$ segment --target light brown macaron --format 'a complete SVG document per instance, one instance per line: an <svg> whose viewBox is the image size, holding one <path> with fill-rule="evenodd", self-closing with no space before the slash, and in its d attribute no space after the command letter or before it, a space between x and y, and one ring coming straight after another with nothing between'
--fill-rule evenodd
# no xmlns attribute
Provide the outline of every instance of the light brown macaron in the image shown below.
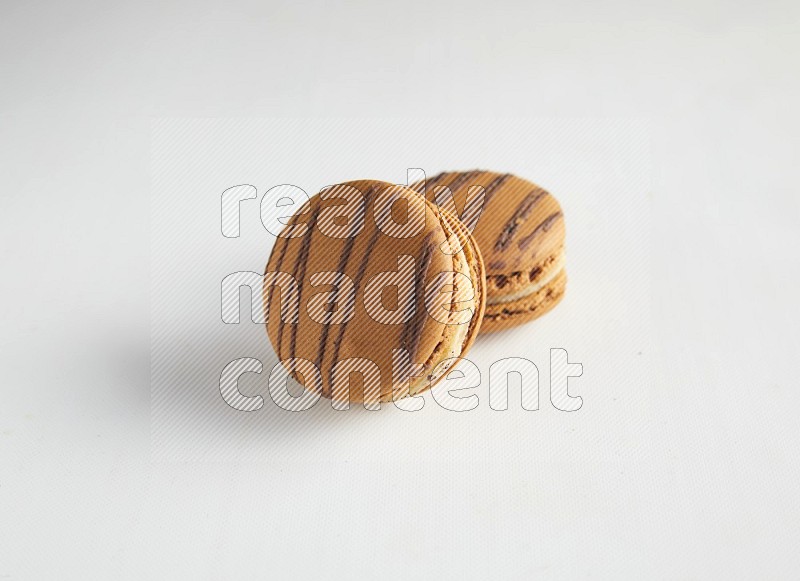
<svg viewBox="0 0 800 581"><path fill-rule="evenodd" d="M472 232L484 259L487 279L487 307L481 327L481 332L490 332L509 328L534 319L548 312L559 303L565 292L567 278L565 268L565 230L563 213L558 201L540 186L513 175L480 170L463 172L444 172L410 186L450 214L456 214ZM481 212L479 189L472 186L481 186L485 195Z"/></svg>
<svg viewBox="0 0 800 581"><path fill-rule="evenodd" d="M444 377L458 358L464 356L477 335L487 301L484 266L474 240L459 222L406 187L373 180L359 180L325 188L292 216L276 242L266 268L264 291L268 335L277 354L287 371L309 389L340 402L385 402L420 393ZM296 281L296 303L283 297L292 297L292 281ZM299 304L299 309L292 311L291 304Z"/></svg>

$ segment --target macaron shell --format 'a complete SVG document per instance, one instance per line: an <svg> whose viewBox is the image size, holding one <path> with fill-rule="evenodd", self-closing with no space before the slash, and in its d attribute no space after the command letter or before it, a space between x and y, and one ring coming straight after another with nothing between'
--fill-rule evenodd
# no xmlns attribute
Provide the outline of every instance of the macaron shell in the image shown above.
<svg viewBox="0 0 800 581"><path fill-rule="evenodd" d="M364 227L355 237L331 238L320 231L315 222L325 209L341 205L341 200L313 197L305 208L289 221L287 228L299 223L312 225L303 237L277 239L266 270L288 272L298 281L300 304L298 324L287 324L280 318L280 292L265 292L265 303L269 306L268 334L280 359L301 358L311 361L320 369L322 378L321 392L331 398L333 390L333 367L337 362L351 358L363 358L375 362L380 372L381 401L390 400L394 390L392 350L402 347L408 350L414 363L426 364L439 345L446 331L446 325L429 315L425 306L425 285L439 273L453 271L453 257L441 252L440 247L448 238L437 209L406 188L372 180L361 180L344 184L358 189L366 200L362 210ZM378 273L398 270L398 259L406 255L413 256L415 269L414 314L409 320L388 324L375 321L367 312L363 299L365 285ZM355 301L352 319L340 324L324 324L309 316L308 301L316 295L335 290L335 285L311 285L312 274L323 272L343 272L352 280L355 288ZM390 187L408 202L409 207L424 212L424 228L410 237L390 237L378 228L375 218L375 201L379 193ZM360 373L351 374L350 401L363 401ZM394 307L384 300L384 307ZM481 296L485 295L481 279ZM478 330L473 326L470 335Z"/></svg>

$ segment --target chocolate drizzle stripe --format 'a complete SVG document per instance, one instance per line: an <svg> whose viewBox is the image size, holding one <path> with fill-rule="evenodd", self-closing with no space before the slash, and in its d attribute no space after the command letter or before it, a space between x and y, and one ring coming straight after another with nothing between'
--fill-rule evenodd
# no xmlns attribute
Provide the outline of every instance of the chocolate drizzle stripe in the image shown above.
<svg viewBox="0 0 800 581"><path fill-rule="evenodd" d="M545 232L549 231L555 221L562 217L562 213L559 211L550 215L529 234L519 240L518 244L519 250L525 251L537 235L541 232Z"/></svg>
<svg viewBox="0 0 800 581"><path fill-rule="evenodd" d="M302 306L302 290L304 286L304 280L307 268L308 255L317 221L320 211L320 205L318 204L312 215L308 225L308 230L297 257L292 273L299 285L298 294L298 303ZM294 358L296 353L296 345L298 332L299 322L293 328L289 354L290 358Z"/></svg>
<svg viewBox="0 0 800 581"><path fill-rule="evenodd" d="M485 188L485 193L484 208L486 208L494 195L505 183L511 176L511 174L502 174L490 182Z"/></svg>
<svg viewBox="0 0 800 581"><path fill-rule="evenodd" d="M451 191L451 193L455 196L456 193L467 181L476 177L484 172L480 170L475 170L463 173L459 175L454 179L452 183L446 185Z"/></svg>
<svg viewBox="0 0 800 581"><path fill-rule="evenodd" d="M430 232L425 238L423 242L423 251L421 256L420 267L415 280L415 294L416 304L415 313L411 320L405 326L401 341L401 346L409 351L409 355L412 362L413 362L419 348L422 326L425 319L427 311L424 303L425 299L425 282L432 260L434 251L436 246L433 242L434 232Z"/></svg>
<svg viewBox="0 0 800 581"><path fill-rule="evenodd" d="M465 206L460 219L472 233L484 212L487 208L491 199L495 193L511 176L510 174L503 174L493 179L488 185L484 187L482 196L476 195L470 198L469 191L465 199Z"/></svg>
<svg viewBox="0 0 800 581"><path fill-rule="evenodd" d="M362 260L356 272L354 283L354 288L355 296L359 297L359 288L365 276L371 252L381 232L377 224L373 224L374 230L365 249ZM334 343L334 349L331 367L335 366L338 361L340 350L349 322L345 322L340 325L339 331L337 339ZM386 206L378 219L382 221L391 210L391 206ZM365 199L365 207L369 205L374 207L374 199L370 205ZM368 198L372 190L364 197Z"/></svg>
<svg viewBox="0 0 800 581"><path fill-rule="evenodd" d="M430 188L439 181L446 175L445 172L441 172L430 179L426 179L418 183L413 189L419 193L426 193L429 188Z"/></svg>
<svg viewBox="0 0 800 581"><path fill-rule="evenodd" d="M351 224L352 228L349 234L341 257L336 272L344 275L351 256L357 235L354 231L358 224L363 224L365 219L365 210L366 204L361 204L359 208L359 212ZM323 361L325 348L330 330L330 324L326 324L323 329L318 354L316 360L317 367L321 370L322 362ZM339 300L340 285L337 285L334 296L337 304ZM368 196L373 192L371 187L367 195ZM337 362L334 360L331 367ZM341 323L342 327L345 324Z"/></svg>
<svg viewBox="0 0 800 581"><path fill-rule="evenodd" d="M528 217L538 201L548 194L544 189L537 188L526 196L517 208L514 213L501 232L495 244L494 250L498 252L504 251L510 244L517 230L524 220Z"/></svg>

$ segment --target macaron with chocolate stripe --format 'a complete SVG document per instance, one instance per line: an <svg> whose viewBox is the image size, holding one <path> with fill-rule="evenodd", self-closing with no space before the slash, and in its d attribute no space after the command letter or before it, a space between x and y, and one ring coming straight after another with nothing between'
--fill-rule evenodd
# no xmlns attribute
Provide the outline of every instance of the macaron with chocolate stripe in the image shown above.
<svg viewBox="0 0 800 581"><path fill-rule="evenodd" d="M273 249L265 273L264 297L268 337L287 371L306 387L338 402L363 402L370 405L420 393L439 381L468 350L477 335L486 304L485 270L477 245L458 220L406 187L373 180L359 180L325 188L288 220Z"/></svg>
<svg viewBox="0 0 800 581"><path fill-rule="evenodd" d="M481 327L481 332L490 332L515 326L541 316L556 306L564 295L566 286L565 255L565 230L563 212L557 200L542 187L511 174L474 170L465 172L444 172L410 186L447 213L457 215L474 236L484 259L487 279L487 307Z"/></svg>

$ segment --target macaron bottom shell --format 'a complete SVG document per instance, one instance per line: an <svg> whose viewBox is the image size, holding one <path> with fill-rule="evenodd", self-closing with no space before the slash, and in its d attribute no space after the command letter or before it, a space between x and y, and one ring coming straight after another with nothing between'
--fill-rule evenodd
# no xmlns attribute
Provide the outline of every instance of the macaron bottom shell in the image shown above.
<svg viewBox="0 0 800 581"><path fill-rule="evenodd" d="M566 272L563 268L545 286L534 292L514 301L498 303L487 305L480 330L484 334L508 329L535 319L545 314L554 308L561 300L565 294L567 278Z"/></svg>
<svg viewBox="0 0 800 581"><path fill-rule="evenodd" d="M400 396L413 395L424 392L443 379L454 366L457 358L466 353L476 338L481 326L486 306L485 277L484 265L480 252L474 239L458 219L426 202L438 214L442 227L449 238L455 237L461 249L453 254L453 270L466 276L471 280L473 292L468 308L472 310L472 315L468 323L448 325L445 329L442 339L434 350L425 366L431 372L426 376L422 376L410 384L407 395L400 392ZM448 359L453 359L451 365L438 365ZM454 303L453 308L460 307ZM398 398L396 392L392 397ZM453 295L458 294L457 288ZM384 401L390 398L384 396Z"/></svg>

